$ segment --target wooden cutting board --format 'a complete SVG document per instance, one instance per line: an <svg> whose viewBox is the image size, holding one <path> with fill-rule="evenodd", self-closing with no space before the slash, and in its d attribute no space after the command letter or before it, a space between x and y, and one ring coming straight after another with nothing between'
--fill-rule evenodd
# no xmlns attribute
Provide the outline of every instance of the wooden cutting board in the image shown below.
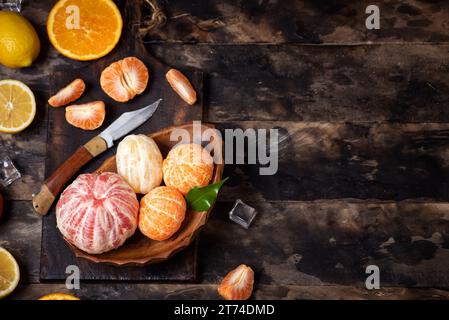
<svg viewBox="0 0 449 320"><path fill-rule="evenodd" d="M87 86L85 94L77 103L83 103L96 100L103 100L108 108L105 123L101 128L93 132L86 132L73 127L66 122L64 108L49 108L46 162L46 176L50 175L81 145L97 135L123 113L145 107L162 97L163 101L152 118L134 132L148 134L169 126L182 124L194 120L201 120L203 112L203 77L202 72L181 70L190 79L198 94L198 102L193 106L189 106L177 96L165 79L165 75L169 68L149 54L141 41L136 28L141 20L142 2L138 1L120 1L119 5L124 19L124 27L122 37L118 46L112 53L100 60L88 63L82 69L68 69L50 73L50 92L53 94L76 78L83 78ZM119 267L92 263L76 258L63 239L56 227L55 207L43 219L40 278L44 280L62 280L67 278L66 269L68 265L77 265L80 269L81 280L115 280L138 281L151 280L174 281L196 281L196 242L188 248L168 261L144 267ZM109 98L101 89L99 81L101 72L111 63L128 56L135 56L145 62L150 72L149 86L144 94L127 103L118 103ZM115 147L85 166L81 172L93 172L107 158L115 153Z"/></svg>

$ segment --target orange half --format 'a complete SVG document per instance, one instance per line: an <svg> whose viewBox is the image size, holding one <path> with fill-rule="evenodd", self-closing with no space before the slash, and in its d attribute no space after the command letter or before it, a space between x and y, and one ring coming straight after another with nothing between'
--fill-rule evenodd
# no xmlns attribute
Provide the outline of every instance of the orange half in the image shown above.
<svg viewBox="0 0 449 320"><path fill-rule="evenodd" d="M123 26L123 22L120 11L112 0L60 0L53 8L49 15L47 23L47 29L50 41L56 49L63 55L72 59L84 61L98 59L110 53L115 47L120 39Z"/></svg>
<svg viewBox="0 0 449 320"><path fill-rule="evenodd" d="M80 300L80 299L74 296L68 294L62 293L54 293L42 297L37 300Z"/></svg>

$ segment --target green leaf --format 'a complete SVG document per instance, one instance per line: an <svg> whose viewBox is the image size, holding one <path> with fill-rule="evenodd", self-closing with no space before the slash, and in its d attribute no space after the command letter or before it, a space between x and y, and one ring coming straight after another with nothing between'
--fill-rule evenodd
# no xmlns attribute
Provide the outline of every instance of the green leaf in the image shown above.
<svg viewBox="0 0 449 320"><path fill-rule="evenodd" d="M223 185L229 178L225 178L225 179L217 183L203 187L198 188L198 187L194 188L187 194L186 199L188 207L193 210L200 212L209 210L214 204L217 198L218 193Z"/></svg>

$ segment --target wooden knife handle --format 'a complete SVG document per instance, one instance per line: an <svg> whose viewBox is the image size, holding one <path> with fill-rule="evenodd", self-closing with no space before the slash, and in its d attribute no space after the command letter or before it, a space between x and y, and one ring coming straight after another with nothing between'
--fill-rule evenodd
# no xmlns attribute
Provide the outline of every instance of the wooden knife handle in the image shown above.
<svg viewBox="0 0 449 320"><path fill-rule="evenodd" d="M101 137L96 137L82 146L55 171L44 183L39 193L33 197L33 207L38 214L43 216L47 214L51 207L57 196L62 190L70 179L86 164L95 157L107 150L107 143Z"/></svg>

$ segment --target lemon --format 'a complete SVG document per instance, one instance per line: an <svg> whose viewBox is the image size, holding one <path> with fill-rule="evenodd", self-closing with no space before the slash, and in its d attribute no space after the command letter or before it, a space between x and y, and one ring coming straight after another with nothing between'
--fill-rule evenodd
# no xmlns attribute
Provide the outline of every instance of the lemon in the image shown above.
<svg viewBox="0 0 449 320"><path fill-rule="evenodd" d="M19 282L20 276L19 266L13 256L4 248L0 247L0 299L1 299L9 295L17 286Z"/></svg>
<svg viewBox="0 0 449 320"><path fill-rule="evenodd" d="M60 293L54 293L42 297L37 300L80 300L80 299L74 296L68 294Z"/></svg>
<svg viewBox="0 0 449 320"><path fill-rule="evenodd" d="M37 57L40 51L40 42L37 34L31 23L24 17L17 13L6 11L0 11L0 64L10 68L18 68L29 67Z"/></svg>
<svg viewBox="0 0 449 320"><path fill-rule="evenodd" d="M4 80L0 82L0 132L7 133L16 133L21 131L28 127L32 122L35 116L36 110L36 104L34 95L30 88L20 81L12 80Z"/></svg>

